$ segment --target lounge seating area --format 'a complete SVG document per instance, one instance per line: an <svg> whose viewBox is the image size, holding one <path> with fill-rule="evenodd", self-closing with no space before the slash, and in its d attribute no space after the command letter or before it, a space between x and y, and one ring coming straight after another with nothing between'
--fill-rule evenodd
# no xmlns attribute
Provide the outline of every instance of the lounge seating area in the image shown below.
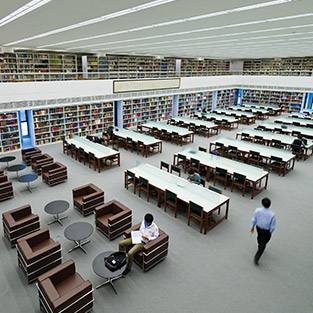
<svg viewBox="0 0 313 313"><path fill-rule="evenodd" d="M58 162L55 162L42 166L42 180L50 186L66 181L68 177L67 172L67 167L64 165Z"/></svg>
<svg viewBox="0 0 313 313"><path fill-rule="evenodd" d="M33 148L23 149L21 153L22 153L22 159L25 163L27 166L31 165L31 157L38 156L36 155L41 155L41 150L37 147L31 147Z"/></svg>
<svg viewBox="0 0 313 313"><path fill-rule="evenodd" d="M13 197L14 196L13 191L13 186L11 181L9 181L6 175L0 175L0 201L9 199Z"/></svg>

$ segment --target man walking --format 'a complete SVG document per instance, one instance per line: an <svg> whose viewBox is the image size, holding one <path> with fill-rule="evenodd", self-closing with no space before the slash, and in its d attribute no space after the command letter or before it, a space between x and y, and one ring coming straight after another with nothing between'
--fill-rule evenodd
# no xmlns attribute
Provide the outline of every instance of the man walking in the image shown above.
<svg viewBox="0 0 313 313"><path fill-rule="evenodd" d="M254 258L254 264L258 265L259 260L265 249L266 245L269 241L274 230L276 225L276 217L274 212L269 209L271 202L267 197L262 200L262 208L257 208L254 213L252 219L250 232L253 233L255 225L257 230L258 235L257 239L258 245L258 250Z"/></svg>

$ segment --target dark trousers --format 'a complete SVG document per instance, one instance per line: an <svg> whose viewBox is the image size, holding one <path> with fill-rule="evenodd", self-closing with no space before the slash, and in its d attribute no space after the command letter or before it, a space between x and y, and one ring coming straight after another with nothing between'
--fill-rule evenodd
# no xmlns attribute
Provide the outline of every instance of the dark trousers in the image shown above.
<svg viewBox="0 0 313 313"><path fill-rule="evenodd" d="M256 227L258 234L257 240L258 244L258 250L255 256L256 259L259 260L265 249L267 243L270 241L271 237L271 233L267 230L262 229L258 227Z"/></svg>

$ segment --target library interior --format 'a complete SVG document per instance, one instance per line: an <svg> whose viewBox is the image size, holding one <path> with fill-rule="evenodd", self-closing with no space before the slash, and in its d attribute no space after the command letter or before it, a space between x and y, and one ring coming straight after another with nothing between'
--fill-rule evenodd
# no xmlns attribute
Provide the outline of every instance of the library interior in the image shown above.
<svg viewBox="0 0 313 313"><path fill-rule="evenodd" d="M313 311L312 288L313 284L312 231L313 139L313 0L131 0L127 1L79 0L16 0L2 2L0 13L0 209L3 231L0 237L0 313L28 312L65 313L101 312L132 313L141 311L175 313L211 311L215 313L308 313Z"/></svg>

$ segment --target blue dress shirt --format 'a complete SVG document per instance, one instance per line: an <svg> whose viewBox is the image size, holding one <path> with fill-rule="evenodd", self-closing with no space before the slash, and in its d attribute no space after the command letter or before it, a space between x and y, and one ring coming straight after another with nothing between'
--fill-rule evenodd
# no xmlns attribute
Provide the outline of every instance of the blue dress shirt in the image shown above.
<svg viewBox="0 0 313 313"><path fill-rule="evenodd" d="M201 179L199 174L198 173L194 173L194 175L192 176L188 175L187 180L190 180L194 183L198 185L201 184Z"/></svg>
<svg viewBox="0 0 313 313"><path fill-rule="evenodd" d="M275 213L270 210L268 209L270 208L261 207L263 208L257 208L254 213L251 222L251 228L255 228L255 225L260 228L265 230L269 230L271 234L272 234L275 229L276 225L276 218Z"/></svg>

